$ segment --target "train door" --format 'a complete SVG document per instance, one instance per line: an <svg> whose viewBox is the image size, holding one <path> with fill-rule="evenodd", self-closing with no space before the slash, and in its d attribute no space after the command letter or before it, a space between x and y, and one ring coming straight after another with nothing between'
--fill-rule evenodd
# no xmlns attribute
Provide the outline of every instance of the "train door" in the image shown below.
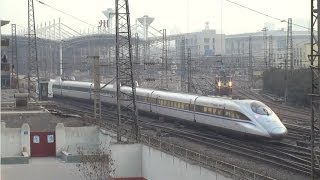
<svg viewBox="0 0 320 180"><path fill-rule="evenodd" d="M60 84L60 96L64 95L63 94L63 82L58 83Z"/></svg>
<svg viewBox="0 0 320 180"><path fill-rule="evenodd" d="M196 115L196 103L197 105L196 100L200 97L196 97L194 100L193 105L193 121L196 122L197 122ZM191 105L191 107L192 107L192 106Z"/></svg>
<svg viewBox="0 0 320 180"><path fill-rule="evenodd" d="M90 84L89 95L90 100L94 99L91 97L95 96L93 94L93 84L94 83Z"/></svg>
<svg viewBox="0 0 320 180"><path fill-rule="evenodd" d="M152 112L151 107L151 96L148 92L147 97L147 103L149 107L149 112Z"/></svg>
<svg viewBox="0 0 320 180"><path fill-rule="evenodd" d="M158 107L159 99L157 96L155 99L156 101L154 107L154 114L155 112L158 116Z"/></svg>
<svg viewBox="0 0 320 180"><path fill-rule="evenodd" d="M149 95L148 93L148 98L149 102L150 112L152 112L152 108L153 104L152 104L154 100L152 99L156 99L152 97L152 95L154 91L152 91Z"/></svg>

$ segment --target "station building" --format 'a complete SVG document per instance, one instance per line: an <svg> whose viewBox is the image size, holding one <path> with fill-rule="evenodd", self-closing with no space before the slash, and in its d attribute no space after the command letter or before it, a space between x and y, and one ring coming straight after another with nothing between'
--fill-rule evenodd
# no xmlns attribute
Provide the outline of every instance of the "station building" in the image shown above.
<svg viewBox="0 0 320 180"><path fill-rule="evenodd" d="M252 48L252 54L255 61L264 63L264 52L266 51L268 55L267 59L268 63L270 58L270 66L280 68L284 67L284 62L286 57L287 43L287 32L283 29L280 30L273 30L267 31L267 50L265 48L265 44L263 33L262 31L258 32L229 35L226 36L225 45L226 55L239 56L248 56L249 52L249 39L251 36ZM310 46L306 45L310 42L310 32L306 31L292 31L293 51L293 64L295 69L300 68L306 68L309 62L306 59L307 55L310 54ZM269 57L269 52L270 48L272 51L272 57ZM290 66L290 61L288 65Z"/></svg>

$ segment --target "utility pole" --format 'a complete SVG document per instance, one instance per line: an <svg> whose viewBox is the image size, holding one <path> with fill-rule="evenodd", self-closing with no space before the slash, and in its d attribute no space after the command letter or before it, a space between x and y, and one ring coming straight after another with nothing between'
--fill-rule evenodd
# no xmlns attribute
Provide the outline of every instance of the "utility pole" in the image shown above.
<svg viewBox="0 0 320 180"><path fill-rule="evenodd" d="M185 64L186 66L185 48L185 39L184 36L181 40L180 45L180 54L181 62L180 60L181 74L181 91L184 92L186 91L185 87L186 81L186 69Z"/></svg>
<svg viewBox="0 0 320 180"><path fill-rule="evenodd" d="M264 47L264 60L266 68L267 69L268 69L270 65L268 63L268 58L267 60L268 56L268 49L267 44L268 46L268 40L267 33L268 29L266 27L261 31L263 31L263 35Z"/></svg>
<svg viewBox="0 0 320 180"><path fill-rule="evenodd" d="M191 50L192 49L188 48L188 60L187 58L188 62L187 60L188 68L188 88L187 92L190 93L191 91L192 76L192 72L191 65L192 61L191 63Z"/></svg>
<svg viewBox="0 0 320 180"><path fill-rule="evenodd" d="M167 44L166 29L163 29L162 32L162 37L163 35L162 42L162 64L161 62L162 66L162 73L164 69L165 71L165 77L166 85L166 89L168 89L168 79L167 75L168 77L167 70L168 72L167 61ZM163 89L163 82L162 84L163 79L161 76L161 86Z"/></svg>
<svg viewBox="0 0 320 180"><path fill-rule="evenodd" d="M318 179L315 172L317 168L318 169L320 165L318 157L316 154L316 147L319 147L319 144L315 145L315 140L318 136L320 127L319 126L319 100L320 96L319 87L320 89L319 80L319 61L320 53L319 49L320 45L320 23L319 19L320 11L320 0L311 0L311 51L309 56L312 82L311 87L311 95L310 93L311 99L311 135L310 139L311 151L311 180ZM316 65L316 61L318 61Z"/></svg>
<svg viewBox="0 0 320 180"><path fill-rule="evenodd" d="M290 61L290 66L291 76L293 72L293 59L292 42L292 19L290 18L288 19L287 42L286 56L285 61L285 93L284 97L285 103L287 103L288 97L288 61Z"/></svg>
<svg viewBox="0 0 320 180"><path fill-rule="evenodd" d="M138 114L136 106L136 85L133 78L132 61L131 31L130 22L130 17L128 0L115 0L116 28L116 74L117 96L117 108L118 120L117 141L120 142L121 140L121 123L122 125L121 116L121 105L128 107L131 112L131 117L133 122L133 129L136 141L139 141L140 135L140 131L138 118ZM130 87L131 91L129 93L121 90L120 84L124 86Z"/></svg>
<svg viewBox="0 0 320 180"><path fill-rule="evenodd" d="M140 74L139 69L140 71L140 60L139 45L139 37L138 33L135 33L135 64L134 62L135 66L135 78L139 83L140 77L139 79Z"/></svg>
<svg viewBox="0 0 320 180"><path fill-rule="evenodd" d="M290 73L292 76L293 72L293 48L292 31L292 18L288 18L288 23L287 40L287 50L286 55L287 57L287 61L290 61Z"/></svg>
<svg viewBox="0 0 320 180"><path fill-rule="evenodd" d="M165 51L164 55L165 63L165 68L166 88L168 91L168 43L167 38L166 29L163 29L165 44L164 42L165 48L164 46Z"/></svg>
<svg viewBox="0 0 320 180"><path fill-rule="evenodd" d="M11 44L12 48L12 62L11 66L13 67L14 65L14 67L15 68L11 68L11 82L10 84L12 88L13 71L13 69L15 69L16 73L17 83L16 81L18 90L19 88L19 84L18 69L18 65L17 50L18 52L17 48L17 44L16 29L16 24L12 24L11 26L12 30L12 46Z"/></svg>
<svg viewBox="0 0 320 180"><path fill-rule="evenodd" d="M35 26L34 7L33 0L28 0L28 71L29 69L28 76L28 92L30 96L37 100L41 100L39 95L37 95L37 89L38 87L38 92L40 92L40 83L38 62L37 51L37 46L36 35Z"/></svg>
<svg viewBox="0 0 320 180"><path fill-rule="evenodd" d="M273 67L274 66L273 61L273 38L271 34L269 37L269 67Z"/></svg>
<svg viewBox="0 0 320 180"><path fill-rule="evenodd" d="M254 85L253 78L253 64L252 49L252 38L250 35L249 40L249 70L248 75L249 73L249 78L251 86L252 89Z"/></svg>
<svg viewBox="0 0 320 180"><path fill-rule="evenodd" d="M59 61L60 59L59 64L59 73L61 78L63 75L63 66L62 51L62 43L61 28L61 22L60 17L58 23L59 30L58 28L59 34Z"/></svg>
<svg viewBox="0 0 320 180"><path fill-rule="evenodd" d="M139 51L139 37L138 33L135 33L135 64L140 64L140 63L139 60L140 62Z"/></svg>
<svg viewBox="0 0 320 180"><path fill-rule="evenodd" d="M100 65L100 61L99 56L91 56L88 58L92 58L94 62L94 69L93 73L94 77L94 118L99 119L101 119L101 104L100 91L101 93L100 84Z"/></svg>

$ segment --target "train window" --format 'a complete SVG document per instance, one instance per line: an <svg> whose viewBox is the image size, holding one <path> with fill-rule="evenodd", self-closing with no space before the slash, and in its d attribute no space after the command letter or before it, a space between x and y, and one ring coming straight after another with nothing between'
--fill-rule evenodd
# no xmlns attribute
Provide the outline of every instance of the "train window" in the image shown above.
<svg viewBox="0 0 320 180"><path fill-rule="evenodd" d="M216 114L216 108L212 108L212 114Z"/></svg>
<svg viewBox="0 0 320 180"><path fill-rule="evenodd" d="M247 120L250 121L250 119L246 116L243 114L239 112L239 119L243 120Z"/></svg>
<svg viewBox="0 0 320 180"><path fill-rule="evenodd" d="M272 114L272 110L264 104L260 102L256 101L251 103L251 107L252 111L258 114L263 115L270 115Z"/></svg>
<svg viewBox="0 0 320 180"><path fill-rule="evenodd" d="M234 111L230 111L230 116L231 118L235 118L235 112Z"/></svg>
<svg viewBox="0 0 320 180"><path fill-rule="evenodd" d="M203 107L203 112L206 113L207 113L207 107Z"/></svg>
<svg viewBox="0 0 320 180"><path fill-rule="evenodd" d="M212 109L213 108L209 107L207 109L208 112L206 113L212 114Z"/></svg>
<svg viewBox="0 0 320 180"><path fill-rule="evenodd" d="M223 114L227 117L230 117L230 111L226 110L225 109L225 114Z"/></svg>
<svg viewBox="0 0 320 180"><path fill-rule="evenodd" d="M170 101L170 107L174 107L174 102L172 101Z"/></svg>
<svg viewBox="0 0 320 180"><path fill-rule="evenodd" d="M223 110L224 109L217 109L216 111L216 115L223 116L224 115Z"/></svg>
<svg viewBox="0 0 320 180"><path fill-rule="evenodd" d="M189 104L184 104L184 108L185 110L189 110Z"/></svg>
<svg viewBox="0 0 320 180"><path fill-rule="evenodd" d="M235 120L236 119L240 119L240 116L238 112L235 112L234 115Z"/></svg>

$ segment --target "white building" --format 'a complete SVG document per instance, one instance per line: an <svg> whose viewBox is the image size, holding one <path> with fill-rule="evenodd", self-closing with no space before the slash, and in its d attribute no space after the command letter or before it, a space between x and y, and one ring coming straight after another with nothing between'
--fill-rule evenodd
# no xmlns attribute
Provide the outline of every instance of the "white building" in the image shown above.
<svg viewBox="0 0 320 180"><path fill-rule="evenodd" d="M265 63L264 54L265 48L263 36L263 32L246 33L242 34L227 35L225 40L226 44L226 55L240 56L248 56L249 52L249 36L252 40L252 53L255 61L259 61ZM287 41L287 31L281 30L275 30L267 31L267 50L266 48L267 56L267 60L268 64L270 59L270 65L274 67L282 67L284 63L286 57ZM293 51L294 67L297 68L303 67L302 63L304 60L302 59L307 53L304 47L300 47L303 46L310 41L310 32L306 31L293 31L292 35L293 41ZM269 47L270 41L272 35L272 48ZM271 58L269 56L269 51L272 50L273 54ZM290 67L290 62L288 64Z"/></svg>
<svg viewBox="0 0 320 180"><path fill-rule="evenodd" d="M199 32L195 32L183 34L182 35L180 39L176 40L176 45L178 53L181 49L181 46L183 42L183 40L185 41L186 53L188 48L190 48L193 55L196 56L209 56L225 54L225 34L217 34L215 30L207 28Z"/></svg>

